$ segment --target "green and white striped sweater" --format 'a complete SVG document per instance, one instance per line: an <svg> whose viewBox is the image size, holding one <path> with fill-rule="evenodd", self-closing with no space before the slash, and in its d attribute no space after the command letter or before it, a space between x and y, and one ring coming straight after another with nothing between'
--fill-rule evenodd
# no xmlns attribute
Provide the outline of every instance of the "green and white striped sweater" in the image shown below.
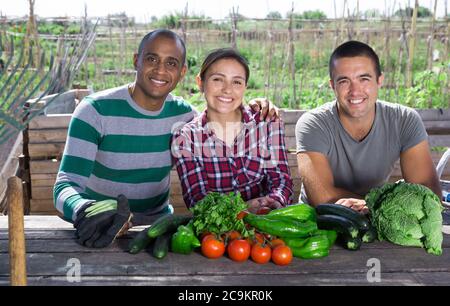
<svg viewBox="0 0 450 306"><path fill-rule="evenodd" d="M168 204L170 181L170 171L172 167L170 140L174 126L191 121L197 112L182 99L169 94L160 111L153 112L143 109L134 102L128 92L128 84L88 96L80 103L73 114L69 129L64 153L54 188L54 200L57 210L61 212L67 220L75 220L77 210L87 203L116 197L123 193L129 200L130 210L151 215L162 211Z"/></svg>

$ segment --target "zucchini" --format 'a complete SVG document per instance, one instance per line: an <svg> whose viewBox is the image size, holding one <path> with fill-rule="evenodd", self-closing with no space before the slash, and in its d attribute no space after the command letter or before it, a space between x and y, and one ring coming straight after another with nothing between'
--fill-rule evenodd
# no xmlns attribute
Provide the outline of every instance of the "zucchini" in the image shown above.
<svg viewBox="0 0 450 306"><path fill-rule="evenodd" d="M359 228L355 225L353 221L337 215L317 215L317 225L319 229L334 230L346 236L353 238L357 238L359 235Z"/></svg>
<svg viewBox="0 0 450 306"><path fill-rule="evenodd" d="M371 225L370 225L368 230L363 234L361 238L364 243L371 243L375 241L377 237L377 232L375 228Z"/></svg>
<svg viewBox="0 0 450 306"><path fill-rule="evenodd" d="M169 245L170 245L173 232L167 232L157 237L153 246L153 248L152 253L155 258L160 259L164 258L168 253L169 249Z"/></svg>
<svg viewBox="0 0 450 306"><path fill-rule="evenodd" d="M147 232L147 235L151 238L155 238L167 232L175 232L180 225L186 225L192 218L191 216L167 214L157 219L150 227Z"/></svg>
<svg viewBox="0 0 450 306"><path fill-rule="evenodd" d="M320 204L316 206L316 210L317 214L322 215L337 215L345 218L350 220L356 224L361 231L368 231L370 223L368 219L362 214L352 209L342 205L336 204Z"/></svg>
<svg viewBox="0 0 450 306"><path fill-rule="evenodd" d="M147 234L147 232L150 227L147 227L147 228L138 233L131 241L129 245L129 253L134 254L136 254L147 247L153 239L154 238L150 238Z"/></svg>
<svg viewBox="0 0 450 306"><path fill-rule="evenodd" d="M361 238L359 237L354 238L346 236L343 236L342 242L344 247L345 248L349 250L356 250L360 249L362 242Z"/></svg>

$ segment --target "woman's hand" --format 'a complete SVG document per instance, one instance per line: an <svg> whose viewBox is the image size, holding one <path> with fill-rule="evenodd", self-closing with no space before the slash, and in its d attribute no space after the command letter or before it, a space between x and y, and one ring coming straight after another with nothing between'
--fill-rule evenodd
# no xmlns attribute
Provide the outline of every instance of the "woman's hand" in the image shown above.
<svg viewBox="0 0 450 306"><path fill-rule="evenodd" d="M280 208L283 206L279 202L273 199L268 196L264 196L247 201L248 209L249 212L257 214L266 214L272 210L275 209Z"/></svg>
<svg viewBox="0 0 450 306"><path fill-rule="evenodd" d="M256 112L260 111L260 118L261 120L270 121L273 119L277 120L280 118L279 109L270 101L266 98L256 98L254 99L253 99L248 103L251 109Z"/></svg>
<svg viewBox="0 0 450 306"><path fill-rule="evenodd" d="M343 198L336 201L336 204L339 204L350 208L363 214L367 214L369 211L366 205L366 204L365 200L361 199L351 198Z"/></svg>

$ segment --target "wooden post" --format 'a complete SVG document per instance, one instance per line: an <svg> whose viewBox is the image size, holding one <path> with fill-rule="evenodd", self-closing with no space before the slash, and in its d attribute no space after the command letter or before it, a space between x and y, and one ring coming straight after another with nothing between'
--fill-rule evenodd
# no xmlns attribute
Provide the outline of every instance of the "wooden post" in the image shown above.
<svg viewBox="0 0 450 306"><path fill-rule="evenodd" d="M435 28L435 24L437 9L437 0L435 0L433 13L430 28L430 34L428 43L427 54L427 69L430 70L432 69L433 61L433 47Z"/></svg>
<svg viewBox="0 0 450 306"><path fill-rule="evenodd" d="M293 96L290 100L290 107L293 108L295 107L297 102L296 93L295 72L295 53L294 40L293 25L294 7L294 3L292 3L292 8L289 23L289 29L288 27L289 33L289 54L288 52L289 65L291 74L292 92Z"/></svg>
<svg viewBox="0 0 450 306"><path fill-rule="evenodd" d="M419 4L418 0L415 0L415 5L413 13L412 20L411 33L410 31L411 38L409 42L409 53L407 67L406 83L406 87L408 88L412 87L413 79L413 69L414 53L415 49L416 33L416 27Z"/></svg>
<svg viewBox="0 0 450 306"><path fill-rule="evenodd" d="M386 88L388 93L389 99L390 100L391 100L392 84L393 78L394 76L390 74L391 70L390 44L391 22L390 11L388 7L386 6L385 9L386 20L385 23L384 46L384 50L383 54L385 59L384 69L386 79L384 80L387 84Z"/></svg>
<svg viewBox="0 0 450 306"><path fill-rule="evenodd" d="M237 26L239 15L238 16L239 7L239 5L235 11L235 7L233 5L232 10L231 19L232 25L232 48L237 49L237 33L238 29Z"/></svg>
<svg viewBox="0 0 450 306"><path fill-rule="evenodd" d="M11 284L13 286L27 286L26 263L25 236L24 231L23 197L22 193L22 180L15 176L8 179L7 184L7 198L9 205L8 219L9 237L10 270Z"/></svg>
<svg viewBox="0 0 450 306"><path fill-rule="evenodd" d="M447 24L446 33L446 37L444 40L444 49L443 62L446 63L448 62L450 49L450 41L449 37L450 33L450 18L448 17L447 10L447 4L445 9L446 13L446 20ZM448 93L448 86L443 86L443 93L444 97L446 97ZM447 72L449 76L450 74L450 68L447 64ZM448 99L448 108L450 108L450 99Z"/></svg>
<svg viewBox="0 0 450 306"><path fill-rule="evenodd" d="M338 46L339 42L339 35L338 20L336 6L336 0L334 0L334 19L335 33L333 47L333 51Z"/></svg>

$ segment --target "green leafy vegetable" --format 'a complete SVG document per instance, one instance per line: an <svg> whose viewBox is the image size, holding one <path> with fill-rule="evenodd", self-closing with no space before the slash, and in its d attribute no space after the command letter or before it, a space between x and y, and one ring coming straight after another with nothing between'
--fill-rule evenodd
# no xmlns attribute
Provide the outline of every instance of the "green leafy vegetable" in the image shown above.
<svg viewBox="0 0 450 306"><path fill-rule="evenodd" d="M442 255L442 206L439 197L426 187L421 185L400 182L386 184L382 187L373 189L367 194L365 199L370 211L372 224L377 230L379 240L386 240L400 245L411 246L424 247L429 254Z"/></svg>
<svg viewBox="0 0 450 306"><path fill-rule="evenodd" d="M234 230L240 232L245 238L252 234L250 230L247 230L243 220L237 220L237 214L248 207L239 194L235 194L231 193L227 194L221 194L213 191L189 210L193 213L193 225L196 235L199 235L204 232L210 232L219 235Z"/></svg>

